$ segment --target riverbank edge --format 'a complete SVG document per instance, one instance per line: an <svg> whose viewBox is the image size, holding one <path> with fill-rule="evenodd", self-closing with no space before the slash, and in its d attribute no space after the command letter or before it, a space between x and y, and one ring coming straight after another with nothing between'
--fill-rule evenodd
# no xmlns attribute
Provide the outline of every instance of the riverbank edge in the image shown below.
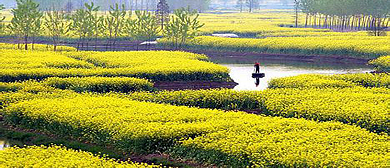
<svg viewBox="0 0 390 168"><path fill-rule="evenodd" d="M313 55L291 54L271 53L249 52L226 51L208 50L185 49L181 51L183 51L206 55L209 57L219 57L240 58L244 58L249 56L254 57L258 57L256 58L265 60L286 61L301 61L309 63L338 63L351 64L367 65L371 59L367 58L360 58L347 56L335 55Z"/></svg>
<svg viewBox="0 0 390 168"><path fill-rule="evenodd" d="M268 53L248 51L234 51L234 48L230 49L221 49L223 50L209 49L206 50L202 49L195 49L198 47L192 47L188 46L181 49L175 49L166 45L162 44L157 44L140 45L139 41L118 40L116 46L107 46L106 40L99 39L98 44L92 40L88 47L80 47L80 50L85 51L138 51L153 50L176 51L182 51L200 54L203 54L210 57L238 57L255 56L260 59L271 60L296 61L313 62L338 63L368 64L368 62L374 58L354 57L346 55L309 55L289 53L290 54L280 53ZM9 37L0 37L0 42L5 43L17 44L19 42L13 38ZM72 47L78 47L76 42L65 41L57 45L62 45ZM43 44L52 45L53 43L48 40L44 39L41 40L37 39L35 43L38 44Z"/></svg>

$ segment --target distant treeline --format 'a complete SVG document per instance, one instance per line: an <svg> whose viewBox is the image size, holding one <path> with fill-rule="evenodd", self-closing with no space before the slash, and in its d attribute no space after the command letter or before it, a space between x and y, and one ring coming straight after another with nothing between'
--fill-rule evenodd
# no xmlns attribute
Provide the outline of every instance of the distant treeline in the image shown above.
<svg viewBox="0 0 390 168"><path fill-rule="evenodd" d="M160 0L35 0L35 2L40 3L40 10L47 10L55 8L57 10L63 9L66 10L73 10L77 9L84 8L84 4L92 2L99 6L100 6L100 10L109 10L109 7L118 4L124 4L127 11L128 10L143 10L152 11L156 10L157 4ZM167 0L168 3L172 11L181 8L190 6L189 7L196 10L201 11L208 9L211 0Z"/></svg>
<svg viewBox="0 0 390 168"><path fill-rule="evenodd" d="M390 0L298 0L298 4L300 8L303 12L307 14L306 19L305 26L320 27L326 28L346 30L350 29L361 30L372 30L379 35L379 31L389 26L390 18L389 20L390 8Z"/></svg>
<svg viewBox="0 0 390 168"><path fill-rule="evenodd" d="M200 28L205 26L198 21L199 15L197 11L186 8L177 9L170 15L167 9L166 0L161 0L158 10L158 12L135 10L125 10L125 5L115 4L111 6L109 11L104 15L99 14L100 6L95 5L93 2L84 4L84 7L69 13L63 10L55 10L41 11L38 4L33 0L16 0L17 4L16 8L11 9L12 18L10 22L4 23L4 17L0 16L0 35L5 35L14 37L18 42L18 48L22 49L21 43L23 42L25 50L29 50L29 43L31 43L31 49L34 50L34 44L38 38L43 38L48 37L52 41L55 51L58 44L64 39L69 38L77 41L77 49L84 48L88 50L89 45L94 41L96 50L101 41L105 41L106 50L113 50L116 44L119 39L130 40L137 45L143 41L147 41L145 45L147 45L158 37L162 35L173 44L172 46L178 48L185 44L187 40L196 37ZM0 4L0 11L4 6Z"/></svg>

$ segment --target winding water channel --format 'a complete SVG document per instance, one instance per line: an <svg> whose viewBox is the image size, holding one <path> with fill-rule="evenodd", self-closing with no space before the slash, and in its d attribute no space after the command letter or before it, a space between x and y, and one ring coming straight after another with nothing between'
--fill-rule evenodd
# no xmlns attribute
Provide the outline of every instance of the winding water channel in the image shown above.
<svg viewBox="0 0 390 168"><path fill-rule="evenodd" d="M227 67L231 70L230 77L239 85L234 88L236 90L265 90L268 86L268 82L276 78L300 75L301 74L329 74L327 75L336 74L359 73L364 73L369 72L373 70L370 66L362 64L348 64L344 63L340 64L330 63L318 63L299 61L286 61L264 60L248 57L244 59L240 58L232 57L215 57L210 60ZM256 86L256 79L251 78L254 71L254 62L260 62L261 66L261 72L265 73L265 77L260 79L258 86Z"/></svg>
<svg viewBox="0 0 390 168"><path fill-rule="evenodd" d="M362 64L345 64L323 63L317 63L298 61L286 61L264 60L248 57L243 58L231 57L212 57L211 61L222 65L228 67L231 71L230 75L233 80L239 84L233 89L238 90L265 90L268 86L268 82L273 79L283 77L300 75L301 74L335 74L358 73L363 73L373 71L372 67ZM265 77L261 79L258 86L256 86L255 81L251 76L254 71L253 62L260 62L261 66L261 72L265 73ZM9 147L11 143L11 141L0 137L0 150Z"/></svg>

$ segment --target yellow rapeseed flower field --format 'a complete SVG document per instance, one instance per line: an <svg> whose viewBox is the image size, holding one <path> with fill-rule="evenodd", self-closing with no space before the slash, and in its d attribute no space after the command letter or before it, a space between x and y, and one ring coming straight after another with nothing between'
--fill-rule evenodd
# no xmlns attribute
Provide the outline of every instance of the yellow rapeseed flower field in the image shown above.
<svg viewBox="0 0 390 168"><path fill-rule="evenodd" d="M359 74L353 74L331 75L323 75L311 74L289 77L274 79L269 82L269 88L298 88L302 89L307 88L342 88L359 86L370 87L379 87L390 88L390 75L384 73L382 74L363 73Z"/></svg>
<svg viewBox="0 0 390 168"><path fill-rule="evenodd" d="M193 80L212 80L223 81L230 80L228 68L208 62L206 56L184 52L156 51L134 52L63 52L41 51L27 51L11 49L0 49L0 81L9 82L23 80L36 79L40 80L50 77L83 77L96 76L119 77L133 77L144 78L156 81Z"/></svg>
<svg viewBox="0 0 390 168"><path fill-rule="evenodd" d="M246 36L259 36L264 37L268 36L273 33L280 33L281 36L285 36L286 34L290 34L294 32L298 33L305 32L311 33L316 32L330 32L330 29L297 28L290 28L294 23L294 14L292 11L272 10L261 10L263 11L252 13L220 13L216 14L212 13L202 13L199 18L200 22L205 23L205 26L201 28L201 33L205 34L218 33L235 33L245 37ZM301 18L300 22L303 23L303 19L305 18Z"/></svg>
<svg viewBox="0 0 390 168"><path fill-rule="evenodd" d="M370 64L374 66L376 70L381 72L385 72L389 73L390 71L390 56L385 56L381 57L377 59L370 61Z"/></svg>
<svg viewBox="0 0 390 168"><path fill-rule="evenodd" d="M66 149L65 147L55 146L46 147L44 146L36 147L38 146L30 146L32 147L18 148L16 147L8 148L4 150L0 150L0 167L37 167L42 168L65 167L92 168L110 167L125 168L147 168L160 167L145 164L141 164L129 162L121 162L114 160L105 158L101 158L90 153L82 151L78 151L70 149Z"/></svg>
<svg viewBox="0 0 390 168"><path fill-rule="evenodd" d="M77 92L97 92L101 93L114 92L125 92L123 93L138 91L151 91L155 90L153 87L153 83L149 82L148 80L135 78L119 77L88 77L78 78L80 77L62 78L54 77L46 79L43 83L49 86L61 89L66 89L73 90ZM1 88L1 82L0 84L0 90Z"/></svg>
<svg viewBox="0 0 390 168"><path fill-rule="evenodd" d="M390 112L390 90L385 88L365 88L356 86L350 82L331 82L332 87L326 88L328 80L320 80L319 84L315 83L315 85L310 87L301 87L299 83L297 84L301 89L292 88L274 89L269 89L261 92L247 91L217 90L195 91L176 91L172 92L166 91L155 93L135 93L128 96L131 100L147 101L161 103L161 102L176 105L183 105L196 107L232 110L241 110L258 111L258 113L274 116L281 116L291 118L302 118L319 121L336 121L359 126L373 132L382 132L389 133L390 123L388 119ZM334 87L341 86L340 88Z"/></svg>
<svg viewBox="0 0 390 168"><path fill-rule="evenodd" d="M29 128L50 132L57 135L63 135L76 137L82 140L104 145L109 143L119 149L144 153L149 153L159 151L171 151L176 155L221 165L238 166L275 166L320 167L333 165L351 167L359 166L364 167L382 167L388 165L390 144L389 135L379 135L357 127L334 122L324 122L320 123L303 119L290 119L275 117L268 117L247 114L242 112L231 112L183 107L132 101L118 97L114 94L103 96L88 94L83 94L72 97L46 98L39 98L12 104L5 109L4 114L6 122Z"/></svg>
<svg viewBox="0 0 390 168"><path fill-rule="evenodd" d="M286 54L315 55L335 55L371 59L390 54L389 37L375 37L353 36L338 36L316 37L271 37L262 39L242 38L229 38L205 36L200 36L189 42L185 46L195 49L227 51L250 52ZM168 41L162 39L160 41L161 45L170 45Z"/></svg>
<svg viewBox="0 0 390 168"><path fill-rule="evenodd" d="M176 51L88 52L78 52L72 47L59 47L60 52L52 52L53 46L36 44L33 51L24 51L16 44L0 43L0 114L5 124L32 129L103 146L108 145L123 153L149 154L166 153L175 158L189 159L224 167L390 167L390 78L388 74L305 75L277 79L270 81L270 89L263 91L237 91L225 89L209 90L161 91L155 92L152 81L188 81L193 80L230 81L228 68L211 63L205 55ZM218 14L206 13L199 15L200 22L207 24L200 29L203 35L188 41L184 46L192 49L283 54L330 56L345 56L368 60L378 71L389 72L390 48L390 36L371 37L367 32L334 32L328 29L302 28L290 28L294 21L292 10L280 11L265 10L258 13L226 13ZM42 147L9 148L0 152L0 167L155 167L150 165L119 161L97 157L90 153L56 146ZM233 38L211 37L211 33L235 33L244 38ZM170 45L166 39L160 39L160 45ZM247 114L240 109L258 114ZM304 16L299 21L302 27ZM96 93L83 93L79 92L100 92Z"/></svg>

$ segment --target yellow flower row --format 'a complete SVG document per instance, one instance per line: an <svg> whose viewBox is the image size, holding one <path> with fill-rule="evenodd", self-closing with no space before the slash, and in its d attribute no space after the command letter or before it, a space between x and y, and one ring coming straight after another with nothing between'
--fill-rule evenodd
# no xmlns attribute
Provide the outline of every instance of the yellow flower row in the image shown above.
<svg viewBox="0 0 390 168"><path fill-rule="evenodd" d="M221 156L216 159L232 163L238 163L240 167L245 167L239 164L249 162L255 167L368 167L388 167L390 158L389 149L389 136L379 136L356 127L348 126L339 123L325 122L320 123L297 119L290 119L270 118L263 120L256 117L252 117L245 120L235 121L237 125L224 130L220 130L212 133L182 141L182 147L178 148L178 153L183 153L183 151L189 151L189 156L193 155L197 156L201 159L208 159L213 156ZM235 156L235 160L219 154L220 152L231 156Z"/></svg>
<svg viewBox="0 0 390 168"><path fill-rule="evenodd" d="M332 82L333 87L329 88L323 87L328 85L329 80L320 80L319 86L314 85L303 89L288 88L286 89L270 89L260 92L239 91L225 90L191 91L176 91L172 92L166 91L154 93L134 93L128 96L131 100L147 101L159 103L167 103L175 105L183 105L196 107L220 109L257 111L265 115L301 118L319 121L337 121L352 125L356 125L374 132L382 132L389 133L390 123L388 119L390 116L390 89L382 88L366 88L354 86L351 82ZM333 88L335 86L341 86L346 88Z"/></svg>
<svg viewBox="0 0 390 168"><path fill-rule="evenodd" d="M17 125L50 132L59 135L70 135L80 139L99 144L110 144L120 149L135 152L149 153L159 151L169 151L174 155L195 159L200 161L235 167L240 166L285 166L308 167L340 166L351 167L382 167L388 165L390 144L389 136L372 133L358 127L332 122L324 122L320 123L303 119L290 119L275 117L267 117L239 112L227 112L216 110L209 110L133 101L114 94L102 96L87 94L75 95L56 98L39 98L12 104L4 109L5 121Z"/></svg>
<svg viewBox="0 0 390 168"><path fill-rule="evenodd" d="M381 87L390 88L390 74L377 74L365 73L363 74L353 74L331 75L319 75L315 74L301 75L297 76L274 79L269 82L269 88L298 88L302 89L307 88L342 88L359 86L370 87Z"/></svg>
<svg viewBox="0 0 390 168"><path fill-rule="evenodd" d="M298 34L302 32L312 33L313 32L330 32L329 29L300 28L290 28L289 26L294 25L293 21L294 13L291 11L269 11L263 10L258 13L228 13L208 14L202 13L199 18L200 22L205 23L205 26L201 28L201 32L205 34L217 33L220 32L235 33L239 34L243 36L249 35L254 36L258 35L261 36L268 36L273 33L280 33L279 36L285 36L294 32ZM304 17L299 17L300 24L305 22Z"/></svg>
<svg viewBox="0 0 390 168"><path fill-rule="evenodd" d="M147 78L151 80L160 81L189 80L229 80L229 70L225 67L208 62L206 56L184 52L153 51L137 52L62 52L62 53L47 51L28 51L5 49L0 50L0 81L10 82L13 81L35 79L42 79L50 77L84 77L88 76L129 77Z"/></svg>
<svg viewBox="0 0 390 168"><path fill-rule="evenodd" d="M384 56L382 57L381 57L377 59L370 61L370 64L375 66L375 69L378 71L383 72L390 73L390 56Z"/></svg>
<svg viewBox="0 0 390 168"><path fill-rule="evenodd" d="M347 55L353 57L371 59L390 54L390 46L388 42L390 39L389 37L372 37L350 36L340 36L318 37L272 37L261 39L239 38L229 38L205 36L198 36L194 40L187 42L186 46L190 48L197 49L217 50L228 51L253 52L287 54L319 55L338 55L343 56ZM170 45L169 41L162 39L160 41L160 45Z"/></svg>
<svg viewBox="0 0 390 168"><path fill-rule="evenodd" d="M11 69L11 70L18 69L32 69L43 68L60 69L81 68L90 69L94 67L94 65L86 62L67 57L67 56L62 53L58 52L46 51L30 51L10 49L0 49L0 63L1 65L0 70L4 70Z"/></svg>
<svg viewBox="0 0 390 168"><path fill-rule="evenodd" d="M388 119L390 116L390 90L383 88L369 88L355 87L341 89L337 88L325 89L281 89L267 90L264 92L263 103L263 113L270 115L288 117L312 119L318 121L339 121L348 124L356 125L369 130L372 132L384 132L389 134L390 123Z"/></svg>
<svg viewBox="0 0 390 168"><path fill-rule="evenodd" d="M97 92L101 93L112 92L122 92L124 93L138 91L150 91L154 90L152 83L145 79L132 78L122 77L87 77L81 78L77 77L69 78L62 78L54 77L46 79L43 83L47 85L55 88L64 89L68 89L73 90L77 92ZM0 84L0 90L1 88L1 82Z"/></svg>
<svg viewBox="0 0 390 168"><path fill-rule="evenodd" d="M115 167L122 168L146 168L159 167L145 164L141 164L129 162L122 162L111 159L98 157L88 152L72 150L73 149L66 149L65 147L55 146L46 147L44 146L36 147L38 146L31 146L33 147L17 148L18 147L7 148L4 150L0 150L0 167L37 167L42 168L65 167L92 168L104 167L111 168Z"/></svg>

